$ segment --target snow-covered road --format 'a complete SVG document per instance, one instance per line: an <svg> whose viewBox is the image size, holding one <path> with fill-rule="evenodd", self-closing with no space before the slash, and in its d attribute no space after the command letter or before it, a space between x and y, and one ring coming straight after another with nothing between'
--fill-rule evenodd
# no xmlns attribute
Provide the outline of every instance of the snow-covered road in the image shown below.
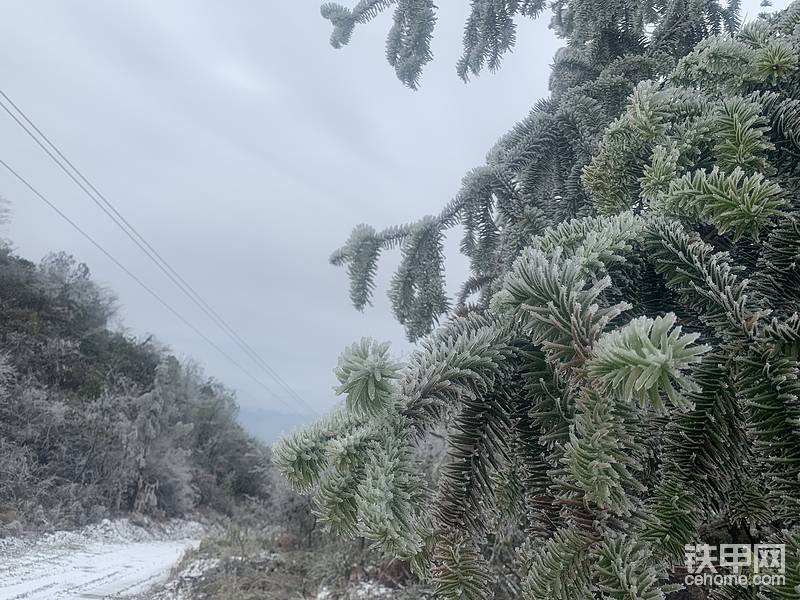
<svg viewBox="0 0 800 600"><path fill-rule="evenodd" d="M33 542L0 540L0 600L72 600L128 597L145 591L168 575L170 569L178 562L185 551L197 544L197 532L184 531L172 536L181 539L167 539L170 532L159 531L157 535L134 528L125 522L123 526L111 522L104 531L99 527L78 532L51 534Z"/></svg>

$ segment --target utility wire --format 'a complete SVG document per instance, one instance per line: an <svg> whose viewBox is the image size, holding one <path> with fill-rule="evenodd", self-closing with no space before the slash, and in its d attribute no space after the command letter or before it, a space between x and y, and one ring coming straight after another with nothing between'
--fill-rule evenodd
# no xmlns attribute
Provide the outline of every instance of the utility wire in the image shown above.
<svg viewBox="0 0 800 600"><path fill-rule="evenodd" d="M110 260L177 318L218 352L277 400L292 409L290 405L265 384L257 378L198 328L190 322L107 250L88 233L41 193L27 180L0 157L0 164L19 181L77 231Z"/></svg>
<svg viewBox="0 0 800 600"><path fill-rule="evenodd" d="M252 348L224 320L175 270L91 183L74 165L1 89L0 94L16 109L23 118L47 143L53 151L49 150L23 122L0 101L0 105L15 121L73 181L140 249L176 286L218 326L259 366L263 369L296 400L312 412L314 411ZM72 168L85 185L75 177L53 153L54 152ZM105 206L89 191L86 186L92 189L102 200Z"/></svg>
<svg viewBox="0 0 800 600"><path fill-rule="evenodd" d="M38 127L26 114L4 91L0 90L0 94L19 114L25 122L24 124L0 99L0 105L11 117L67 175L185 295L208 317L258 366L262 369L295 400L311 412L316 412L308 404L225 320L218 312L205 301L202 297L138 231L115 207L83 174Z"/></svg>

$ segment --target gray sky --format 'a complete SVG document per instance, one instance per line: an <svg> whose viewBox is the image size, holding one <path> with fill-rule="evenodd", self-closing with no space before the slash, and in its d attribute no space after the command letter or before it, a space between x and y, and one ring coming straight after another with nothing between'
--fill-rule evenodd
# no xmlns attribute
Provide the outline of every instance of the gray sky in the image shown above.
<svg viewBox="0 0 800 600"><path fill-rule="evenodd" d="M319 16L319 0L141 0L121 2L94 0L5 0L0 21L0 52L3 58L1 87L226 320L319 412L335 404L333 367L343 347L364 335L394 342L395 352L408 352L401 327L392 320L385 290L395 260L384 261L374 307L361 314L350 308L346 272L328 265L328 255L346 239L353 225L364 221L378 227L410 221L439 210L457 191L464 172L482 163L487 149L547 92L549 65L559 43L547 28L549 17L519 21L518 46L500 71L464 84L454 74L468 2L442 1L434 44L435 60L427 66L418 93L402 87L385 61L383 48L391 14L356 29L351 44L338 52L329 46L330 25ZM136 335L151 333L181 356L195 357L213 375L238 392L244 424L267 438L299 417L286 417L286 409L177 320L28 191L0 169L0 194L12 203L12 221L6 232L22 255L36 261L50 251L66 250L91 266L95 278L117 292L125 325ZM255 373L259 373L244 355L187 300L3 112L0 116L1 156L217 343ZM447 279L454 292L464 275L465 262L452 258ZM758 2L744 2L746 12L757 13ZM260 372L259 376L280 394L280 388Z"/></svg>

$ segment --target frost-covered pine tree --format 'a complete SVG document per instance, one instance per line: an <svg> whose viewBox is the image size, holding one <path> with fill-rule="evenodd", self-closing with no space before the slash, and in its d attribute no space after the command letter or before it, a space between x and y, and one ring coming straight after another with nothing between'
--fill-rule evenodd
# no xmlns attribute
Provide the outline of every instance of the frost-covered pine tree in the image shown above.
<svg viewBox="0 0 800 600"><path fill-rule="evenodd" d="M374 541L387 552L407 560L445 598L477 599L500 595L540 600L598 598L655 600L673 594L687 543L780 543L788 545L785 586L713 588L713 598L800 598L800 70L800 2L776 15L739 27L736 3L611 1L555 1L553 23L568 45L555 56L550 97L501 140L439 216L380 231L361 224L331 261L348 267L353 303L361 309L369 302L381 250L400 246L403 258L389 291L396 316L420 346L405 365L394 362L386 345L364 339L343 352L337 371L345 404L328 417L277 445L274 457L295 488L314 495L321 517L335 530ZM387 41L387 56L403 82L414 87L429 54L436 7L425 0L363 1L351 9L327 3L322 13L334 23L333 45L346 44L354 28L392 6L396 17ZM514 15L535 16L545 2L473 0L458 71L464 77L495 67L514 41ZM462 250L471 260L472 274L453 308L444 293L442 237L457 223L465 228ZM439 470L422 469L420 457L430 435L446 434L447 457Z"/></svg>

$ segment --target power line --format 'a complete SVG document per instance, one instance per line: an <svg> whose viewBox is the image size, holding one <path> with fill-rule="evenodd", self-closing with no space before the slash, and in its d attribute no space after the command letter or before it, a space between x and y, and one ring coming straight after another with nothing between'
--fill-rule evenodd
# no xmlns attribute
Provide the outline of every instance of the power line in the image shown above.
<svg viewBox="0 0 800 600"><path fill-rule="evenodd" d="M73 181L180 290L197 306L259 366L263 369L296 400L313 412L311 408L252 348L233 329L176 271L96 188L53 143L1 89L0 94L16 109L23 118L46 142L53 149L52 153L33 133L7 106L0 101L0 105L12 118ZM78 176L86 185L76 178L53 153L57 154ZM93 190L102 200L103 204L90 192L87 186Z"/></svg>
<svg viewBox="0 0 800 600"><path fill-rule="evenodd" d="M224 350L182 315L107 250L88 233L40 192L26 179L0 157L0 164L35 195L69 224L102 253L177 318L218 352L277 400L292 408L270 388L257 378Z"/></svg>
<svg viewBox="0 0 800 600"><path fill-rule="evenodd" d="M293 398L311 412L315 412L301 396L241 337L213 307L208 304L203 298L137 230L115 207L83 174L38 127L26 114L4 91L0 90L0 94L19 114L30 127L30 129L0 100L0 105L12 118L86 195L90 198L163 273L257 365L263 370ZM30 130L32 129L46 142L47 146ZM72 171L67 168L65 162Z"/></svg>

